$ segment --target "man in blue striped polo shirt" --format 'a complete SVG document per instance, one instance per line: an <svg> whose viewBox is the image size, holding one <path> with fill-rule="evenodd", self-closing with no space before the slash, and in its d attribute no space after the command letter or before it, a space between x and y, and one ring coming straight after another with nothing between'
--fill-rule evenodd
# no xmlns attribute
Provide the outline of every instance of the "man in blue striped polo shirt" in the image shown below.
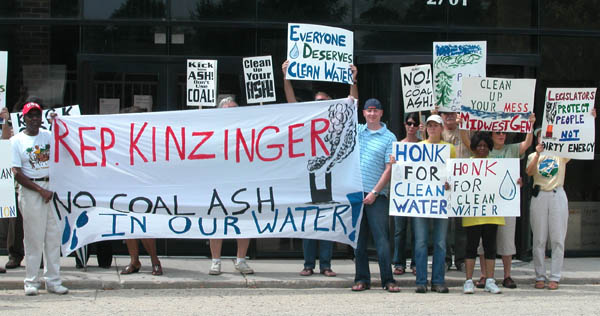
<svg viewBox="0 0 600 316"><path fill-rule="evenodd" d="M377 252L382 285L388 292L397 292L401 291L393 278L391 267L391 260L389 240L388 189L391 173L390 155L392 154L392 143L397 140L396 136L388 130L385 124L381 122L383 111L381 103L376 99L372 98L365 102L363 113L367 123L358 125L358 135L360 150L360 165L363 184L364 198L363 202L364 206L355 256L355 282L352 288L353 291L363 291L370 287L370 281L369 261L367 251L367 247L369 232L372 234Z"/></svg>

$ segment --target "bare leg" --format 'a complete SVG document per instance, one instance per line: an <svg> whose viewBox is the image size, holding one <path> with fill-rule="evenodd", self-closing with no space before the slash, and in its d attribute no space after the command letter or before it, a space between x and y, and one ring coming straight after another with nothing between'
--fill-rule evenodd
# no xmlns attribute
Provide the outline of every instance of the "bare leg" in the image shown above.
<svg viewBox="0 0 600 316"><path fill-rule="evenodd" d="M481 277L483 277L487 278L487 271L485 263L484 264L485 260L484 254L479 256L480 261L481 273Z"/></svg>
<svg viewBox="0 0 600 316"><path fill-rule="evenodd" d="M141 239L141 241L144 247L148 253L150 255L152 264L155 265L160 264L160 262L157 256L157 252L156 243L155 239Z"/></svg>
<svg viewBox="0 0 600 316"><path fill-rule="evenodd" d="M471 280L473 276L475 264L475 259L465 259L466 275L466 280Z"/></svg>
<svg viewBox="0 0 600 316"><path fill-rule="evenodd" d="M130 264L135 267L139 267L141 266L141 262L139 260L139 254L138 239L126 239L126 244L130 258Z"/></svg>
<svg viewBox="0 0 600 316"><path fill-rule="evenodd" d="M210 239L210 247L211 255L212 259L220 259L221 257L221 251L223 240L221 239Z"/></svg>
<svg viewBox="0 0 600 316"><path fill-rule="evenodd" d="M512 255L510 255L506 256L502 255L502 259L504 271L504 277L505 279L511 276L512 257Z"/></svg>
<svg viewBox="0 0 600 316"><path fill-rule="evenodd" d="M248 248L250 243L250 239L237 239L237 258L245 258L247 253ZM212 248L211 246L211 250L212 252Z"/></svg>
<svg viewBox="0 0 600 316"><path fill-rule="evenodd" d="M494 278L495 266L495 259L485 259L485 263L487 275L486 274L487 278Z"/></svg>

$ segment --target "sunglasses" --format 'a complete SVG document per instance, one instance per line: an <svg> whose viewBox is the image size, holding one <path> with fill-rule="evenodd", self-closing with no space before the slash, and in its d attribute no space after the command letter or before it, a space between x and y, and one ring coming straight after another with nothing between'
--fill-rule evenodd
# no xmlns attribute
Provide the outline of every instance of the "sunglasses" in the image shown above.
<svg viewBox="0 0 600 316"><path fill-rule="evenodd" d="M415 122L406 122L405 124L408 126L416 127L420 125L419 124Z"/></svg>

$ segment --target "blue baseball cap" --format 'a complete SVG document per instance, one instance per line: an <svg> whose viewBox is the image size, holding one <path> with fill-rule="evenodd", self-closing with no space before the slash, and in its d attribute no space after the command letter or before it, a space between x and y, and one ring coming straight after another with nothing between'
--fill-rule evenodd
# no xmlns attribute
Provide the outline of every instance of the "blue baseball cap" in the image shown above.
<svg viewBox="0 0 600 316"><path fill-rule="evenodd" d="M380 101L374 98L371 98L366 101L364 105L364 110L373 109L383 110Z"/></svg>

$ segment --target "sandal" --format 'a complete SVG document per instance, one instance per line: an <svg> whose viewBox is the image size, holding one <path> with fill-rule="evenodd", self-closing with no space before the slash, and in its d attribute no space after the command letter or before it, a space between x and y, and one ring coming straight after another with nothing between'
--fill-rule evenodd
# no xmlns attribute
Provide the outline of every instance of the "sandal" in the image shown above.
<svg viewBox="0 0 600 316"><path fill-rule="evenodd" d="M548 285L548 289L551 290L557 290L559 287L559 283L555 281L550 281Z"/></svg>
<svg viewBox="0 0 600 316"><path fill-rule="evenodd" d="M301 276L309 276L313 274L314 273L313 269L309 268L304 268L300 273Z"/></svg>
<svg viewBox="0 0 600 316"><path fill-rule="evenodd" d="M163 275L162 267L160 263L160 262L157 264L153 264L152 267L152 275L158 276Z"/></svg>
<svg viewBox="0 0 600 316"><path fill-rule="evenodd" d="M486 277L485 276L481 276L479 280L475 284L477 288L481 288L480 289L485 287L486 279Z"/></svg>
<svg viewBox="0 0 600 316"><path fill-rule="evenodd" d="M405 269L401 267L396 267L393 272L394 275L403 275L405 273Z"/></svg>
<svg viewBox="0 0 600 316"><path fill-rule="evenodd" d="M544 289L545 287L545 282L543 280L539 280L535 282L534 288L539 289Z"/></svg>
<svg viewBox="0 0 600 316"><path fill-rule="evenodd" d="M399 287L397 286L395 282L390 282L384 286L384 289L391 293L397 293L401 291Z"/></svg>
<svg viewBox="0 0 600 316"><path fill-rule="evenodd" d="M333 277L337 276L337 274L329 268L325 268L321 270L320 269L320 274L322 274L328 277Z"/></svg>
<svg viewBox="0 0 600 316"><path fill-rule="evenodd" d="M364 291L370 289L370 286L367 284L363 282L357 282L352 286L351 290L354 291Z"/></svg>
<svg viewBox="0 0 600 316"><path fill-rule="evenodd" d="M124 275L125 274L129 274L138 273L141 267L141 265L136 267L132 264L129 264L121 270L120 274Z"/></svg>

